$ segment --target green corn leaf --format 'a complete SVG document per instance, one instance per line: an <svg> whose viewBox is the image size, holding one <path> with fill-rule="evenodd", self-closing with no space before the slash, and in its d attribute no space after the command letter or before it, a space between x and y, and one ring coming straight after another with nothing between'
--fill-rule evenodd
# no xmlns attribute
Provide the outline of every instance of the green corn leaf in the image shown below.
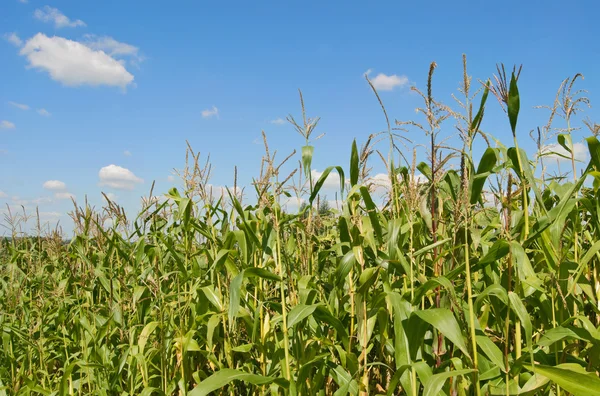
<svg viewBox="0 0 600 396"><path fill-rule="evenodd" d="M484 299L490 296L494 296L496 297L507 306L509 303L507 291L501 285L497 284L492 284L483 291L477 295L474 305L474 309L478 311Z"/></svg>
<svg viewBox="0 0 600 396"><path fill-rule="evenodd" d="M159 324L158 322L154 321L149 323L143 328L143 329L138 340L138 346L140 350L140 354L144 353L145 346L150 336L154 331Z"/></svg>
<svg viewBox="0 0 600 396"><path fill-rule="evenodd" d="M480 267L491 264L500 260L508 254L510 250L510 244L505 240L499 238L492 246L488 251L486 255L477 262Z"/></svg>
<svg viewBox="0 0 600 396"><path fill-rule="evenodd" d="M358 183L359 171L359 158L357 146L355 138L352 145L350 164L350 181L352 188Z"/></svg>
<svg viewBox="0 0 600 396"><path fill-rule="evenodd" d="M515 169L517 174L521 181L526 183L528 187L532 189L539 205L538 206L544 215L546 213L546 209L542 195L535 178L528 158L526 153L523 149L519 149L521 160L522 170L519 165L516 148L512 147L508 149L507 154L511 161L513 169Z"/></svg>
<svg viewBox="0 0 600 396"><path fill-rule="evenodd" d="M420 249L414 253L413 257L417 257L435 248L445 244L446 243L452 240L452 238L446 238L438 241L425 247Z"/></svg>
<svg viewBox="0 0 600 396"><path fill-rule="evenodd" d="M545 377L554 382L562 388L575 396L583 396L600 395L600 378L594 373L590 372L586 372L584 368L576 364L569 363L553 366L537 365L532 368L528 367L537 374Z"/></svg>
<svg viewBox="0 0 600 396"><path fill-rule="evenodd" d="M222 297L221 294L217 292L213 286L206 286L200 289L202 290L202 291L208 300L214 307L218 309L218 312L223 312L224 309L222 301Z"/></svg>
<svg viewBox="0 0 600 396"><path fill-rule="evenodd" d="M508 112L509 119L513 135L516 135L516 129L518 116L520 108L520 100L519 91L517 85L517 81L515 75L513 71L511 78L507 104Z"/></svg>
<svg viewBox="0 0 600 396"><path fill-rule="evenodd" d="M570 155L572 152L573 145L571 136L568 134L561 134L557 135L557 141ZM566 157L570 159L570 156Z"/></svg>
<svg viewBox="0 0 600 396"><path fill-rule="evenodd" d="M204 396L209 394L212 392L222 388L234 381L242 381L254 385L265 385L273 382L277 379L271 377L267 377L259 375L247 373L234 369L225 368L216 372L198 384L193 390L187 394L191 396Z"/></svg>
<svg viewBox="0 0 600 396"><path fill-rule="evenodd" d="M251 267L246 269L245 269L243 273L245 278L256 277L262 278L263 279L277 281L281 281L281 278L277 275L263 268L255 267Z"/></svg>
<svg viewBox="0 0 600 396"><path fill-rule="evenodd" d="M493 148L488 148L484 153L479 163L477 171L473 178L471 185L470 199L470 203L474 204L480 200L482 191L488 176L492 173L492 171L496 165L497 161L497 150Z"/></svg>
<svg viewBox="0 0 600 396"><path fill-rule="evenodd" d="M345 182L343 169L339 166L332 166L325 169L313 188L309 201L311 205L317 196L325 181L333 169L336 169L340 179L340 189L343 193L344 187Z"/></svg>
<svg viewBox="0 0 600 396"><path fill-rule="evenodd" d="M493 341L489 339L486 335L481 334L476 336L476 341L478 346L481 350L490 360L490 361L504 372L506 373L507 371L502 351L500 349Z"/></svg>
<svg viewBox="0 0 600 396"><path fill-rule="evenodd" d="M352 269L357 263L355 255L353 251L349 250L342 258L336 270L336 283L339 285L343 284L346 280L348 275Z"/></svg>
<svg viewBox="0 0 600 396"><path fill-rule="evenodd" d="M378 217L378 213L377 208L374 203L372 199L366 186L362 186L360 189L361 194L365 203L370 221L375 233L378 243L381 244L382 242L382 229Z"/></svg>
<svg viewBox="0 0 600 396"><path fill-rule="evenodd" d="M463 376L474 372L476 370L470 369L459 370L446 372L435 374L428 378L424 385L424 389L423 396L438 396L442 390L443 387L447 379L460 376Z"/></svg>
<svg viewBox="0 0 600 396"><path fill-rule="evenodd" d="M525 330L526 345L530 352L530 357L532 362L534 361L533 357L532 338L532 325L529 314L523 303L521 299L517 294L513 292L509 292L508 295L510 303L510 307L517 316Z"/></svg>
<svg viewBox="0 0 600 396"><path fill-rule="evenodd" d="M479 109L471 124L471 128L470 129L471 133L476 133L479 129L484 114L485 104L487 100L491 84L490 80L487 80L485 88L481 100Z"/></svg>
<svg viewBox="0 0 600 396"><path fill-rule="evenodd" d="M287 319L287 324L288 328L291 328L309 316L313 314L313 312L317 309L318 305L310 305L298 304L291 309L288 314Z"/></svg>
<svg viewBox="0 0 600 396"><path fill-rule="evenodd" d="M600 171L600 142L595 135L586 139L591 158L590 163L595 167L596 171Z"/></svg>
<svg viewBox="0 0 600 396"><path fill-rule="evenodd" d="M419 318L433 326L462 351L466 356L470 356L468 348L460 327L453 314L448 308L433 308L426 310L419 310L414 312Z"/></svg>
<svg viewBox="0 0 600 396"><path fill-rule="evenodd" d="M238 313L240 306L240 298L242 291L242 285L244 277L244 269L240 273L231 280L229 288L229 293L230 299L228 315L229 326L231 326L234 320Z"/></svg>
<svg viewBox="0 0 600 396"><path fill-rule="evenodd" d="M414 293L413 305L417 305L426 294L429 291L440 286L447 290L454 298L455 296L454 287L450 281L444 276L434 278L430 279L422 285L417 288ZM409 292L406 293L409 294Z"/></svg>
<svg viewBox="0 0 600 396"><path fill-rule="evenodd" d="M307 145L302 147L302 164L306 179L311 181L311 167L314 150L314 146Z"/></svg>

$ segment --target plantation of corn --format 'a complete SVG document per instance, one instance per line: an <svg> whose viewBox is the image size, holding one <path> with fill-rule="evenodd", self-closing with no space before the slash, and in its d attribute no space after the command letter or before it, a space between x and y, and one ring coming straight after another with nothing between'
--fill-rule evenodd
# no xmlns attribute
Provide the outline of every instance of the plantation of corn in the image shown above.
<svg viewBox="0 0 600 396"><path fill-rule="evenodd" d="M14 212L4 221L9 233L0 246L0 395L205 395L210 393L224 395L600 395L600 156L599 125L574 117L590 105L584 91L577 90L581 75L564 80L548 110L551 119L532 134L539 150L533 154L518 147L531 134L519 128L519 68L507 73L502 65L488 81L472 81L464 62L464 73L453 109L433 97L435 62L430 67L425 91L414 90L423 99L416 121L392 121L379 99L388 130L347 144L349 162L328 168L313 181L311 163L320 150L311 143L318 119L307 119L302 101L302 119L288 118L305 141L296 154L280 162L266 143L261 172L243 198L237 183L220 195L209 190L210 165L189 149L181 176L183 188L171 189L164 197L147 199L139 216L131 218L111 199L102 210L76 204L72 216L77 232L68 242L58 233L18 231L23 218ZM512 143L507 147L486 133L485 109L497 105L505 111L505 123L499 127ZM322 186L330 175L339 176L340 209L328 209L321 199ZM419 162L405 145L405 130L426 135L428 157ZM370 163L385 163L389 183L382 197L370 176ZM569 171L558 175L548 172L549 156L561 156ZM586 163L577 163L574 135L585 137ZM290 210L283 204L290 196L305 199L300 209ZM444 137L451 132L461 138L459 147L447 147ZM299 162L296 171L282 173L282 163ZM488 147L474 157L475 141ZM541 149L550 143L562 151L551 153Z"/></svg>

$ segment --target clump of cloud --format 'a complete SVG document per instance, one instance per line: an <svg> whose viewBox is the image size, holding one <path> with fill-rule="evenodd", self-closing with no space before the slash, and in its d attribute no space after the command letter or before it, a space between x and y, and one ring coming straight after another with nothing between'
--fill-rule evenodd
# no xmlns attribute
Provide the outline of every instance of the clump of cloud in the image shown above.
<svg viewBox="0 0 600 396"><path fill-rule="evenodd" d="M219 111L217 107L213 105L212 108L203 110L201 113L203 118L206 118L219 117Z"/></svg>
<svg viewBox="0 0 600 396"><path fill-rule="evenodd" d="M52 79L67 86L75 87L84 85L95 86L114 86L124 88L133 82L134 76L125 68L124 64L101 50L95 50L82 43L57 36L49 37L42 33L38 33L26 42L20 51L20 55L26 57L29 63L28 67L49 73Z"/></svg>
<svg viewBox="0 0 600 396"><path fill-rule="evenodd" d="M131 170L112 164L105 167L101 168L99 172L100 186L104 186L116 189L127 190L133 190L137 184L143 183L143 179L139 178Z"/></svg>
<svg viewBox="0 0 600 396"><path fill-rule="evenodd" d="M54 192L54 198L61 200L66 199L75 199L76 197L75 195L67 191L67 187L65 183L59 180L49 180L43 183L43 188L50 191Z"/></svg>
<svg viewBox="0 0 600 396"><path fill-rule="evenodd" d="M1 120L0 123L0 129L15 129L16 127L17 126L13 123L9 121L5 120Z"/></svg>
<svg viewBox="0 0 600 396"><path fill-rule="evenodd" d="M409 84L409 80L407 76L403 75L397 75L395 74L391 75L387 75L383 73L379 73L374 78L370 78L371 82L376 89L380 91L391 91L396 88L400 88L405 86ZM370 69L365 73L368 77L371 73L372 69Z"/></svg>

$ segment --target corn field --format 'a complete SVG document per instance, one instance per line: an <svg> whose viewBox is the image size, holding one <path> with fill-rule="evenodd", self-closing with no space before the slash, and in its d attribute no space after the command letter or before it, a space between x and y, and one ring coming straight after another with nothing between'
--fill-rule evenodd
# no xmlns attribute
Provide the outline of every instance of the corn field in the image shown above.
<svg viewBox="0 0 600 396"><path fill-rule="evenodd" d="M319 119L307 118L302 98L302 120L288 118L304 141L298 152L278 163L266 140L261 172L252 184L252 195L236 185L216 195L209 187L210 165L189 147L180 188L146 200L139 215L132 219L110 198L103 209L74 205L75 236L67 242L59 232L44 232L39 224L25 236L19 230L27 215L12 212L5 221L9 234L0 247L0 395L266 395L600 395L600 152L600 125L574 118L590 104L583 91L574 89L582 75L564 80L549 111L549 121L532 134L539 153L529 154L518 146L530 133L519 128L520 98L518 86L520 67L507 73L502 65L488 81L472 82L464 58L464 74L456 100L458 111L436 100L432 93L436 63L430 65L425 92L414 89L423 101L415 121L391 121L376 88L370 85L387 122L387 130L370 136L361 144L348 142L349 163L331 166L313 181L314 133ZM485 108L499 105L507 115L503 127L514 143L507 147L485 132ZM324 183L332 174L339 178L340 209L320 210ZM404 131L427 136L427 158L418 162ZM373 161L382 161L388 175L383 195L370 174ZM574 134L584 130L587 163L578 163L574 148ZM557 155L570 171L554 175L546 170ZM461 145L448 148L443 136L456 132ZM300 209L288 210L284 203L291 198L304 199ZM473 155L476 140L487 147L479 157ZM295 159L299 163L291 173L281 173ZM550 144L561 152L542 149Z"/></svg>

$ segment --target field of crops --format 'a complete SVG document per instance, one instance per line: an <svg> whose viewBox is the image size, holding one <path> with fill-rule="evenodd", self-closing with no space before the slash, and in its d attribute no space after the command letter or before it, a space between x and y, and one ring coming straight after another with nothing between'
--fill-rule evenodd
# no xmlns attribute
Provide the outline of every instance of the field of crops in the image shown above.
<svg viewBox="0 0 600 396"><path fill-rule="evenodd" d="M209 395L293 394L304 395L600 395L600 158L599 125L586 121L576 126L574 115L589 106L584 92L576 90L581 75L563 81L549 110L550 120L532 135L539 149L537 155L519 148L530 132L519 129L519 68L509 72L501 66L487 83L473 81L467 74L466 64L455 111L436 100L433 95L435 62L431 65L422 99L417 121L391 121L380 99L389 130L347 145L349 162L326 169L317 180L312 180L313 139L318 120L307 118L302 104L302 116L290 121L306 142L283 168L266 144L261 170L242 200L237 181L222 195L209 190L210 166L189 148L182 176L183 188L170 190L164 199L148 198L138 218L131 219L114 201L98 212L80 203L72 214L77 234L66 244L59 233L19 234L22 218L15 212L6 218L9 235L0 246L0 394ZM502 128L514 143L507 148L485 132L485 108L501 105L507 116ZM428 136L428 157L420 162L403 146L403 129ZM340 178L341 210L327 209L319 193L330 174ZM387 193L381 198L370 170L375 161L383 161L388 173ZM548 156L560 158L570 171L560 176L547 171ZM576 130L588 152L579 173L574 147ZM306 204L289 211L282 204L299 193ZM448 133L460 136L459 147L447 147L444 138ZM475 141L488 145L482 155L472 158ZM292 174L280 172L294 160L300 165ZM541 150L549 145L561 149L554 152Z"/></svg>

